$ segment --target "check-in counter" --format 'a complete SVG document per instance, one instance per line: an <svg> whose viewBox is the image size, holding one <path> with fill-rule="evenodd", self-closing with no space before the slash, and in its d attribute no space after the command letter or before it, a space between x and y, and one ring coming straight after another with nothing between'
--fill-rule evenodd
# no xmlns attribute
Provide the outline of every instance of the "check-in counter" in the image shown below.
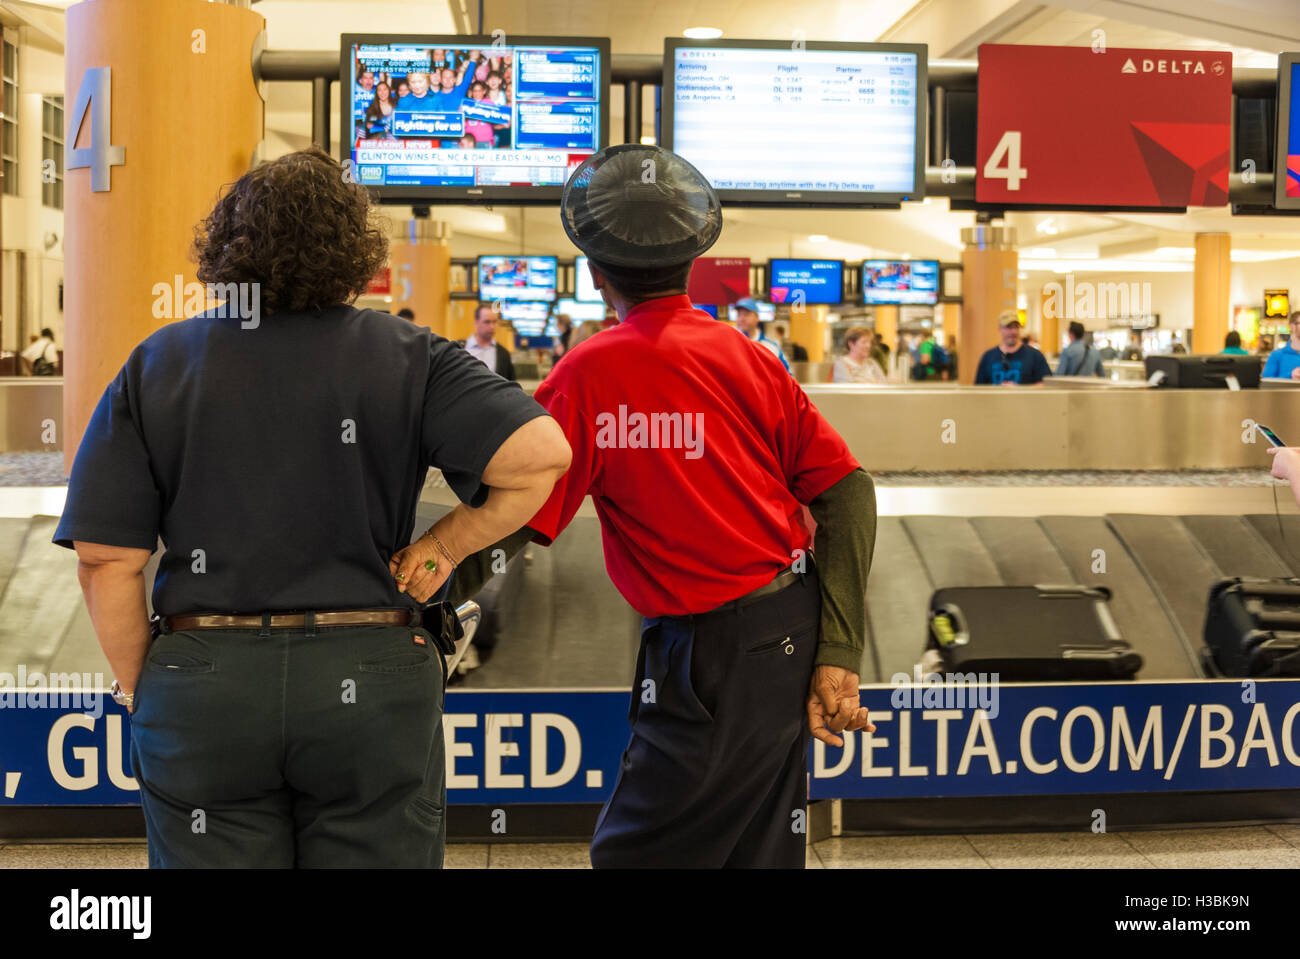
<svg viewBox="0 0 1300 959"><path fill-rule="evenodd" d="M1 377L0 382L0 452L62 451L63 377ZM52 437L54 442L46 442Z"/></svg>

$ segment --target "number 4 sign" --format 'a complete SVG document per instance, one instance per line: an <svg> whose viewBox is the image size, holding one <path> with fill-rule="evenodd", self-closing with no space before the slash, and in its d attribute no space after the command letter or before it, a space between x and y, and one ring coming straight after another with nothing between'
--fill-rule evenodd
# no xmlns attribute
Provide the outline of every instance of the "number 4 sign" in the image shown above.
<svg viewBox="0 0 1300 959"><path fill-rule="evenodd" d="M98 67L86 69L70 117L65 143L65 170L87 168L91 169L91 189L94 193L111 191L111 167L125 164L125 147L111 145L111 67ZM76 148L75 143L88 111L91 116L90 143L88 147Z"/></svg>

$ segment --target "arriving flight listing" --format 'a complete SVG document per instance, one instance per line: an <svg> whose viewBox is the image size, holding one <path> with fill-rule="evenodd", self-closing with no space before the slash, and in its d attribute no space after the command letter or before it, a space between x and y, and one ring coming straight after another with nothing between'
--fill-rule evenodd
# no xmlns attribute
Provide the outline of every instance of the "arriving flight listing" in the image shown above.
<svg viewBox="0 0 1300 959"><path fill-rule="evenodd" d="M597 49L499 46L439 48L395 43L354 45L356 80L352 94L353 156L357 180L364 184L417 186L562 185L573 170L600 145L600 53Z"/></svg>
<svg viewBox="0 0 1300 959"><path fill-rule="evenodd" d="M908 193L915 187L918 58L913 54L870 51L712 48L684 47L675 50L672 148L700 169L717 189L754 190Z"/></svg>

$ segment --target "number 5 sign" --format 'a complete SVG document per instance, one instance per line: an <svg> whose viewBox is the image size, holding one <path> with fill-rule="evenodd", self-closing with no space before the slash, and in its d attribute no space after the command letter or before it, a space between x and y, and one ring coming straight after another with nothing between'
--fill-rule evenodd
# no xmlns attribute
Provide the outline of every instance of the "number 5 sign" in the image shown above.
<svg viewBox="0 0 1300 959"><path fill-rule="evenodd" d="M1231 54L1221 51L1187 51L987 44L979 49L977 178L976 199L981 203L1051 207L1174 208L1227 204L1232 69Z"/></svg>
<svg viewBox="0 0 1300 959"><path fill-rule="evenodd" d="M65 142L65 170L87 168L91 169L91 189L94 193L111 191L111 167L125 164L125 147L111 145L111 67L95 67L85 71L69 120L69 127ZM90 143L88 147L76 148L75 143L89 110L91 118Z"/></svg>

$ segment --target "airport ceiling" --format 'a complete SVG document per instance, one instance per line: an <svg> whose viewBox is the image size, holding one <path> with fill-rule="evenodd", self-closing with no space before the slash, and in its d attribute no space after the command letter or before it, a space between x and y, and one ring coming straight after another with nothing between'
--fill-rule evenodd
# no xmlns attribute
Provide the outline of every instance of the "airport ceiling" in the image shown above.
<svg viewBox="0 0 1300 959"><path fill-rule="evenodd" d="M610 36L614 53L660 54L665 36L680 36L688 27L715 27L734 38L891 40L928 43L931 58L973 59L981 42L1090 45L1101 30L1109 47L1232 50L1236 66L1274 67L1277 52L1300 49L1300 0L798 0L482 0L482 30L521 34ZM1051 269L1066 258L1099 256L1134 269L1186 270L1194 232L1232 232L1234 252L1243 259L1300 258L1300 219L1281 217L1233 217L1224 209L1196 209L1184 215L1090 214L1012 214L1007 220L1017 227L1025 268ZM844 257L905 254L953 259L960 253L960 229L973 223L973 214L949 211L946 198L905 205L902 211L771 211L729 208L716 255ZM466 33L480 29L478 0L259 0L253 7L268 20L268 46L279 49L335 49L341 32ZM439 207L434 215L451 223L454 256L484 252L572 252L554 209ZM292 149L310 142L310 100L306 84L268 84L267 131L281 149ZM37 7L66 8L64 0L0 0L0 18ZM616 95L610 108L614 139L623 137L622 96ZM653 135L653 98L647 89L642 136ZM389 211L398 220L410 214L401 207Z"/></svg>

